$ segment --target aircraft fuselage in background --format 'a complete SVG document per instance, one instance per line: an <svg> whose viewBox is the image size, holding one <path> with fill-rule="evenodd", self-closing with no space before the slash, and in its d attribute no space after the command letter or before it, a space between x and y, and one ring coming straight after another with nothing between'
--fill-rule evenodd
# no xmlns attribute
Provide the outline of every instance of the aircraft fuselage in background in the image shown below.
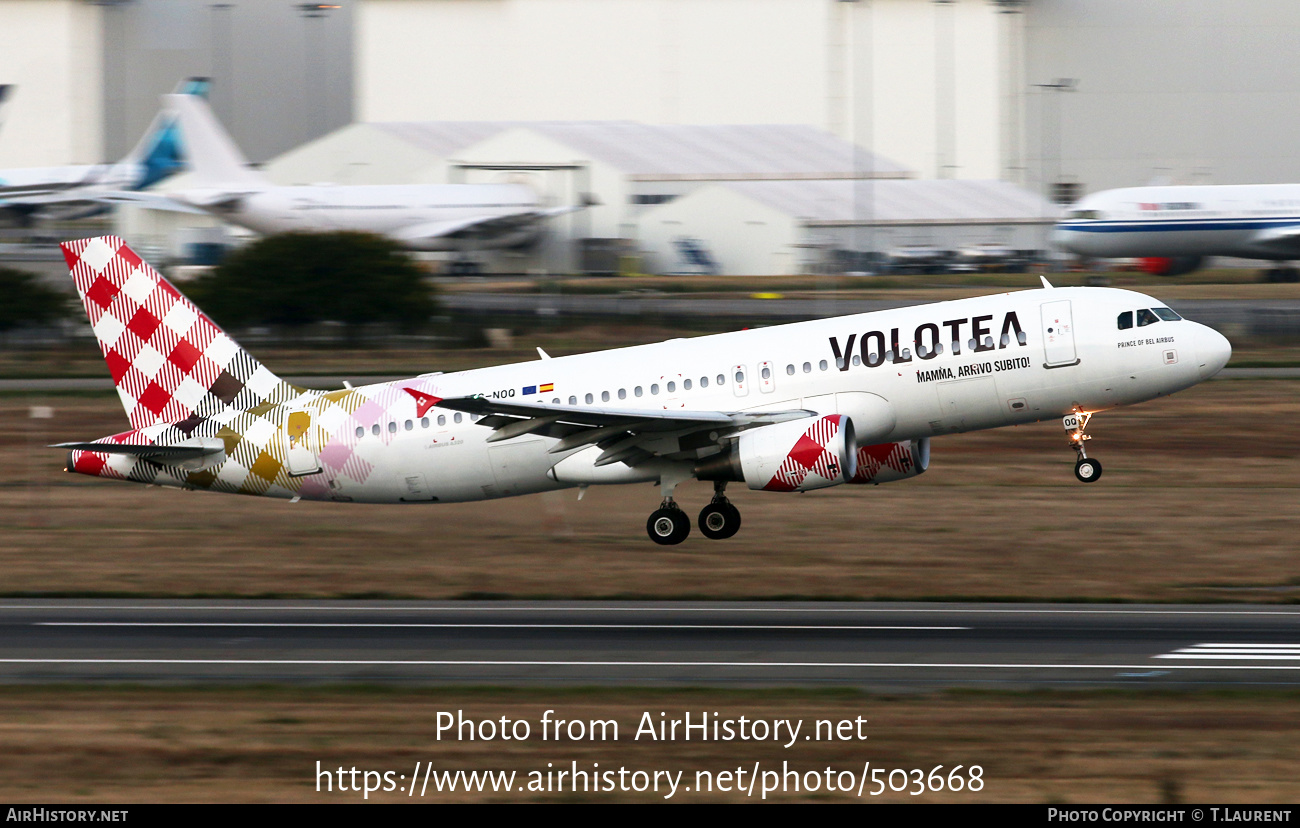
<svg viewBox="0 0 1300 828"><path fill-rule="evenodd" d="M411 250L442 251L514 247L531 241L543 227L539 221L524 223L512 231L502 228L482 238L430 231L471 221L481 222L541 212L536 193L526 186L502 184L463 185L344 185L272 186L239 194L201 189L171 193L171 198L202 209L230 222L267 235L288 232L324 232L343 230L370 232L398 239Z"/></svg>
<svg viewBox="0 0 1300 828"><path fill-rule="evenodd" d="M1072 205L1053 233L1053 243L1070 252L1092 258L1137 258L1158 257L1180 260L1176 272L1189 272L1199 266L1205 257L1221 256L1283 261L1300 258L1300 184L1254 185L1153 186L1110 190L1091 194Z"/></svg>

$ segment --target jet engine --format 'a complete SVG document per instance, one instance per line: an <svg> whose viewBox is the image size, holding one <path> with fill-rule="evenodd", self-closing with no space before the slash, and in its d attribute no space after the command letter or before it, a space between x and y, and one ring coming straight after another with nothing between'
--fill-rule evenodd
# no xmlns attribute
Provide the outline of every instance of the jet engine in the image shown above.
<svg viewBox="0 0 1300 828"><path fill-rule="evenodd" d="M723 453L701 460L694 471L700 480L740 480L751 489L773 491L807 491L845 483L852 479L856 471L854 431L851 419L844 415L829 415L811 419L805 419L765 426L743 432Z"/></svg>
<svg viewBox="0 0 1300 828"><path fill-rule="evenodd" d="M848 482L854 484L876 484L915 477L927 470L930 458L929 437L921 439L859 447L856 451L855 462L856 470Z"/></svg>
<svg viewBox="0 0 1300 828"><path fill-rule="evenodd" d="M1184 275L1195 271L1202 266L1205 257L1199 256L1186 256L1182 257L1148 257L1139 259L1139 270L1153 275L1166 276L1175 276Z"/></svg>

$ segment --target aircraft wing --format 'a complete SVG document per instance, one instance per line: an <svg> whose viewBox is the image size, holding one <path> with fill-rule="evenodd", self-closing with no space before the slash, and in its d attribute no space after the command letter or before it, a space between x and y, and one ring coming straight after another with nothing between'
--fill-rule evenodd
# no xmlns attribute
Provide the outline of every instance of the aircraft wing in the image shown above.
<svg viewBox="0 0 1300 828"><path fill-rule="evenodd" d="M539 434L560 439L549 451L557 453L595 444L605 450L595 462L597 466L618 462L635 465L651 458L704 447L723 436L750 428L814 416L817 412L801 409L775 411L731 412L678 409L629 409L505 401L476 396L434 400L413 389L406 390L418 399L438 407L484 416L478 423L495 429L487 441L496 442L527 434ZM664 437L678 437L665 443ZM698 433L702 439L691 440Z"/></svg>
<svg viewBox="0 0 1300 828"><path fill-rule="evenodd" d="M1248 243L1250 247L1277 254L1290 254L1296 257L1300 257L1300 225L1288 225L1267 228L1255 234Z"/></svg>
<svg viewBox="0 0 1300 828"><path fill-rule="evenodd" d="M445 221L427 222L410 226L391 234L395 238L408 244L415 244L425 240L452 238L459 239L476 239L503 235L525 229L535 224L546 216L540 211L528 211L504 216L487 216Z"/></svg>
<svg viewBox="0 0 1300 828"><path fill-rule="evenodd" d="M207 211L172 198L165 194L151 191L99 191L84 196L85 199L108 204L137 204L149 209L163 211L205 215Z"/></svg>
<svg viewBox="0 0 1300 828"><path fill-rule="evenodd" d="M499 237L529 229L549 218L583 209L599 203L594 197L584 196L580 204L542 210L527 210L506 215L473 217L446 221L427 222L410 226L391 234L395 238L409 245L417 245L422 241L437 239L460 239L469 240Z"/></svg>

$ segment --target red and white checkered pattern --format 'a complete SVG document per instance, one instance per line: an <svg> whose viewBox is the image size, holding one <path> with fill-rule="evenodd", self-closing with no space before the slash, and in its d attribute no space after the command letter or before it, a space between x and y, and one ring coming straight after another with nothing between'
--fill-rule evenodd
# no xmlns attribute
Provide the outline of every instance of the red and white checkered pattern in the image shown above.
<svg viewBox="0 0 1300 828"><path fill-rule="evenodd" d="M280 402L299 392L266 370L158 273L115 236L105 236L61 244L64 255L133 429L139 429L159 423L178 423L193 416L209 417L232 405L244 409L265 401Z"/></svg>
<svg viewBox="0 0 1300 828"><path fill-rule="evenodd" d="M910 477L916 468L916 462L913 455L912 442L888 443L862 447L857 450L857 470L850 483L885 482L877 479L883 477L892 480Z"/></svg>
<svg viewBox="0 0 1300 828"><path fill-rule="evenodd" d="M819 418L800 438L791 449L773 477L763 488L769 491L796 491L803 485L808 475L813 474L829 481L837 480L844 473L839 458L828 447L842 428L842 415L830 415Z"/></svg>

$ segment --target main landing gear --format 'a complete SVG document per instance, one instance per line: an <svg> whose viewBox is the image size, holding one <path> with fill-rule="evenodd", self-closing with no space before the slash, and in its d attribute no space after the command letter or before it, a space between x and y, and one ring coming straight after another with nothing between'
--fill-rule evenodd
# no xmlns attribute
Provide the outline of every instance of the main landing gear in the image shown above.
<svg viewBox="0 0 1300 828"><path fill-rule="evenodd" d="M647 520L647 532L652 541L661 545L676 545L685 540L690 532L690 520L673 498L671 493L676 484L661 486L665 493L660 508L652 513ZM699 513L698 524L701 532L707 538L716 540L732 537L739 530L741 522L740 512L725 496L725 482L714 482L715 491L713 499Z"/></svg>
<svg viewBox="0 0 1300 828"><path fill-rule="evenodd" d="M725 482L715 481L714 486L715 492L711 502L701 510L698 520L699 529L707 538L715 540L724 539L734 536L740 528L741 520L740 512L725 496Z"/></svg>
<svg viewBox="0 0 1300 828"><path fill-rule="evenodd" d="M1086 412L1067 415L1063 419L1063 425L1069 433L1070 446L1075 450L1078 459L1075 466L1075 475L1078 480L1085 483L1092 483L1099 479L1102 474L1102 466L1099 461L1087 457L1085 443L1092 438L1085 432L1093 414Z"/></svg>

